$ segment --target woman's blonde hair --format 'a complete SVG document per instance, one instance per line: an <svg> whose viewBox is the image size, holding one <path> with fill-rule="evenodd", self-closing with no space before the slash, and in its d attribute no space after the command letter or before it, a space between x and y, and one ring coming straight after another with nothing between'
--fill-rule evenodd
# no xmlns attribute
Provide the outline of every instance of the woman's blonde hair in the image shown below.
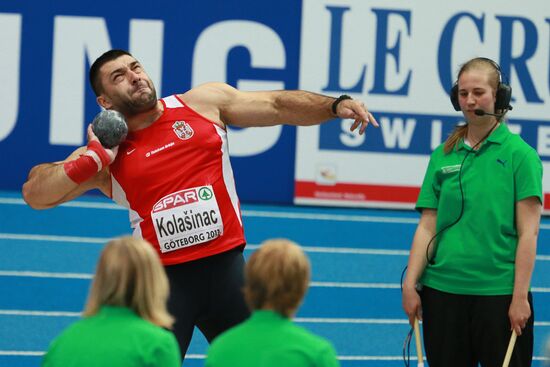
<svg viewBox="0 0 550 367"><path fill-rule="evenodd" d="M120 306L129 308L142 318L162 327L171 328L175 321L165 308L169 293L169 284L163 267L157 254L150 244L144 240L127 236L112 240L107 243L100 256L93 282L89 293L87 302L83 315L88 316L95 315L103 305Z"/></svg>
<svg viewBox="0 0 550 367"><path fill-rule="evenodd" d="M295 243L286 239L273 239L264 242L257 251L252 254L246 265L245 272L245 299L252 310L267 308L272 309L284 316L290 317L300 304L308 287L310 276L310 262L300 247Z"/></svg>
<svg viewBox="0 0 550 367"><path fill-rule="evenodd" d="M497 90L500 82L500 72L495 63L489 59L481 57L470 60L461 66L457 78L457 83L463 73L472 70L483 70L487 72L489 83L495 94ZM460 125L455 128L446 140L444 146L444 152L449 153L453 148L457 147L457 143L466 136L468 129L468 124Z"/></svg>

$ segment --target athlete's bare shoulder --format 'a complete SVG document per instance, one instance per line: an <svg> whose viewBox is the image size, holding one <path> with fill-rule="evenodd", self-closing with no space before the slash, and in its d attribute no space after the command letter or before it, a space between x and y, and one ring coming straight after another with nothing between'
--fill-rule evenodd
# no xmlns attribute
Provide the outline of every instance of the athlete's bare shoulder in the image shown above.
<svg viewBox="0 0 550 367"><path fill-rule="evenodd" d="M232 96L234 94L238 92L236 89L225 83L217 82L209 82L195 87L178 96L187 103L199 103L210 104L218 106L225 104Z"/></svg>
<svg viewBox="0 0 550 367"><path fill-rule="evenodd" d="M235 93L237 90L227 84L218 82L213 82L200 85L178 96L184 103L205 117L217 123L224 128L225 125L220 116L220 112L230 101L232 97L232 93Z"/></svg>

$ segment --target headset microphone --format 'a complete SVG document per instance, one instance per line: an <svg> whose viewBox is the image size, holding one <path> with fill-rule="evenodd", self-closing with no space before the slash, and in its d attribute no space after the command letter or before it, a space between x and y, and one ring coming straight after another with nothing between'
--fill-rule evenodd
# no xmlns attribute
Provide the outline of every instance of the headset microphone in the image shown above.
<svg viewBox="0 0 550 367"><path fill-rule="evenodd" d="M502 117L502 114L496 114L485 112L484 110L480 109L475 109L474 111L475 115L480 116L488 115L500 118Z"/></svg>

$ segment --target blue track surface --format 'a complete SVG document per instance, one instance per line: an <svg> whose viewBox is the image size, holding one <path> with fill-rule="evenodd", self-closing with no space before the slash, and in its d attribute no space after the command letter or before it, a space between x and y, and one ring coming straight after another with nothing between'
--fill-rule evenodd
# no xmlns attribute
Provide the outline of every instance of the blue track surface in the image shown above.
<svg viewBox="0 0 550 367"><path fill-rule="evenodd" d="M403 211L286 207L243 205L243 218L249 246L245 252L247 256L265 239L275 237L289 237L304 246L313 266L312 285L296 319L297 323L331 340L335 346L343 367L402 366L401 353L408 326L401 310L399 280L418 218L418 213ZM96 261L104 243L111 237L130 233L127 212L100 198L84 198L75 203L46 211L35 211L24 205L18 193L0 192L0 274L0 366L39 366L41 355L55 336L68 325L76 320L84 304ZM536 314L534 366L542 367L543 343L550 334L550 246L550 220L546 218L542 222L536 266L533 281ZM202 366L207 343L200 333L195 333L184 366L195 367Z"/></svg>

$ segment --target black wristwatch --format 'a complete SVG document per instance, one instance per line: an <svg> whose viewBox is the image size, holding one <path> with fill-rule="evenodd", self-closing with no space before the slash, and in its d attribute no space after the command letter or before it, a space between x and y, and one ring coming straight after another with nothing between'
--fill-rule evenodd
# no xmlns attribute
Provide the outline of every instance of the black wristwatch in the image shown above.
<svg viewBox="0 0 550 367"><path fill-rule="evenodd" d="M332 104L331 108L333 115L337 116L337 108L338 104L344 100L352 99L353 98L348 95L342 94L344 95L339 96Z"/></svg>

